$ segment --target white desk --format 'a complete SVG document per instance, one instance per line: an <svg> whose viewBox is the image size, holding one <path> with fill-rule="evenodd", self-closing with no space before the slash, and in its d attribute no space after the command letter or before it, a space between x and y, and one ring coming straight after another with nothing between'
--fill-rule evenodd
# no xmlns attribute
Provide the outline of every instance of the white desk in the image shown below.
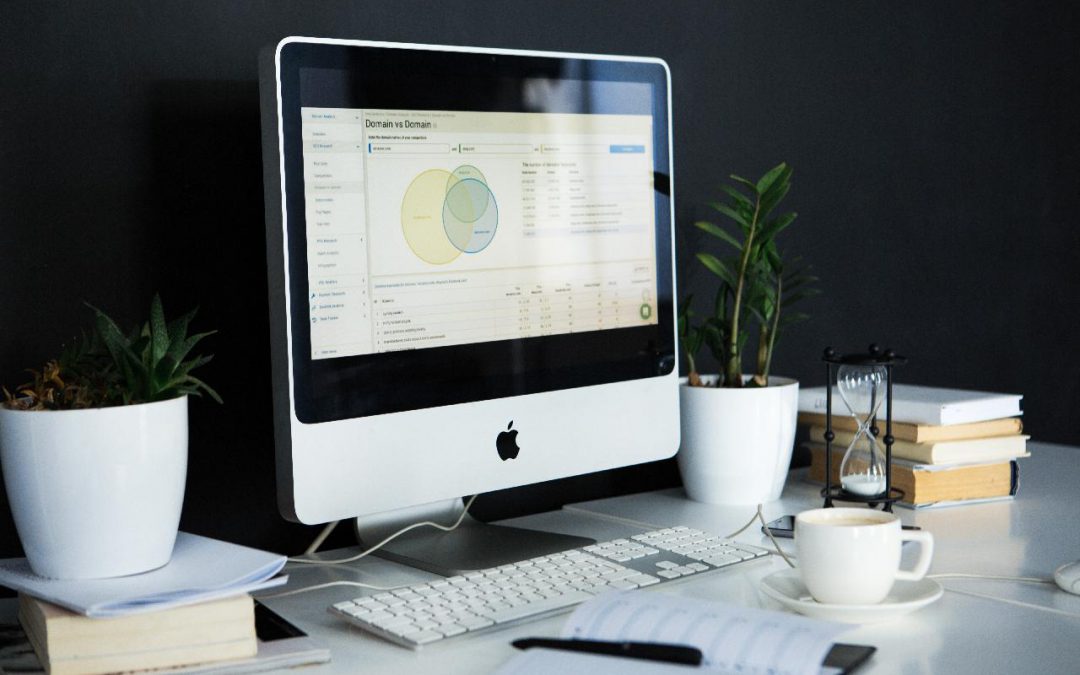
<svg viewBox="0 0 1080 675"><path fill-rule="evenodd" d="M929 607L891 622L854 627L839 638L845 642L875 645L879 650L863 672L870 673L1080 673L1080 597L1067 594L1051 586L980 580L941 580L945 588L990 596L998 600L951 592ZM904 522L917 524L935 535L936 552L931 574L958 572L1001 575L1049 577L1057 564L1080 558L1080 448L1032 443L1032 458L1022 460L1020 494L1014 501L919 512L897 509ZM339 587L265 601L270 606L332 650L332 663L299 671L310 675L440 673L487 673L514 655L509 641L520 637L557 635L565 615L528 623L492 633L461 637L414 652L364 634L326 613L328 605L366 592ZM655 526L683 524L726 535L742 526L752 516L752 508L716 507L687 501L680 488L577 504L558 511L506 521L513 524L608 539L639 532L624 521L637 521ZM758 592L758 579L786 567L777 555L646 591L687 595L776 610L778 606ZM290 569L292 589L338 579L392 586L430 579L434 576L373 557L347 566ZM768 519L820 505L817 488L803 481L804 470L793 472L781 500L763 507ZM769 546L755 526L737 538L742 541ZM14 601L0 605L0 614L14 615ZM325 557L343 558L355 549L326 552ZM1053 611L1036 609L1016 603L1030 603Z"/></svg>
<svg viewBox="0 0 1080 675"><path fill-rule="evenodd" d="M998 600L947 591L943 598L923 610L886 623L856 626L841 636L841 641L878 646L877 654L862 673L917 673L1080 672L1080 599L1050 586L994 581L949 579L940 581L946 588L991 596ZM896 509L905 523L921 526L935 535L936 552L930 574L957 572L1017 576L1049 577L1058 564L1080 558L1080 448L1031 443L1032 457L1021 461L1021 488L1015 501L918 512ZM488 673L514 654L509 642L522 636L557 635L564 615L490 633L455 639L413 652L369 636L335 619L324 610L328 604L362 594L346 588L335 588L266 601L272 607L331 648L333 663L305 671L318 674L365 672L370 673ZM658 526L683 524L725 535L739 528L753 515L750 508L719 507L689 502L679 488L577 504L558 511L512 520L508 523L607 539L626 535L629 526L620 518ZM683 582L654 587L657 592L691 595L750 606L779 608L756 589L759 578L786 567L777 555ZM335 579L347 579L389 586L430 579L434 576L373 558L345 567L291 570L293 588ZM816 487L803 481L804 470L793 472L781 500L764 506L767 519L821 505ZM768 546L756 526L737 538L742 541ZM1029 603L1055 611L1044 611L1015 603ZM324 554L341 558L349 549Z"/></svg>

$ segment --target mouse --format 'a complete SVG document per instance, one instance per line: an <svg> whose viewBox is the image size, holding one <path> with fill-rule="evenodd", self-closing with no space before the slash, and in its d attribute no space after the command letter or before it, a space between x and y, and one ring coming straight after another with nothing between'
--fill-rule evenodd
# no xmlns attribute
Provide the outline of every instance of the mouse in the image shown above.
<svg viewBox="0 0 1080 675"><path fill-rule="evenodd" d="M1071 593L1080 595L1080 560L1075 562L1067 563L1059 567L1055 570L1054 577L1056 584L1063 590Z"/></svg>

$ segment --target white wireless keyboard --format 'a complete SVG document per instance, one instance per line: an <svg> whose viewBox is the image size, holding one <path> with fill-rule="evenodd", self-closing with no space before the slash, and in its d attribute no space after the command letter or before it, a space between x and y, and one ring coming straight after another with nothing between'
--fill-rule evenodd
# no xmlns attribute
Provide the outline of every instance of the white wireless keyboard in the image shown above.
<svg viewBox="0 0 1080 675"><path fill-rule="evenodd" d="M689 527L673 527L646 533L426 583L420 583L331 605L329 611L366 631L413 650L422 645L473 632L498 628L568 610L598 593L612 589L631 590L710 571L768 555L767 549L730 541Z"/></svg>

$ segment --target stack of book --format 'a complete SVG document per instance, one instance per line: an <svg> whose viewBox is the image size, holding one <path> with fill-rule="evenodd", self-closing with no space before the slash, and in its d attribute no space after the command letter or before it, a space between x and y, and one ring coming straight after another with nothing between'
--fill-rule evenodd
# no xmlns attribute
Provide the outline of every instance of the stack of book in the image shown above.
<svg viewBox="0 0 1080 675"><path fill-rule="evenodd" d="M313 651L309 644L295 644L290 648L263 648L256 607L250 592L283 584L286 577L276 576L286 561L282 556L182 532L177 537L171 561L163 567L143 574L117 578L82 580L59 580L36 577L25 559L0 560L0 584L20 591L18 619L44 670L53 675L82 675L168 668L205 671L221 668L250 670L288 665L297 662L326 661L329 653Z"/></svg>
<svg viewBox="0 0 1080 675"><path fill-rule="evenodd" d="M897 384L893 388L893 407L892 486L905 492L900 504L917 508L1011 498L1018 488L1018 459L1027 456L1027 436L1022 433L1020 395L988 393ZM809 428L807 445L811 454L810 481L825 482L825 388L820 387L800 391L799 423ZM834 389L832 427L834 433L831 482L838 486L840 464L858 429L858 423ZM885 435L885 412L883 404L877 419L880 436Z"/></svg>

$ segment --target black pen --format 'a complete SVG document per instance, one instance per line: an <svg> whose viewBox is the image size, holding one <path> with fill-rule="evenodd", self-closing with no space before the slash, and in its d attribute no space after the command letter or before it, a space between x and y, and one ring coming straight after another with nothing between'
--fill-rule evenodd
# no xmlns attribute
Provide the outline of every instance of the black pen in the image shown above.
<svg viewBox="0 0 1080 675"><path fill-rule="evenodd" d="M701 651L690 646L656 643L632 642L615 642L573 639L529 638L512 641L514 647L524 650L533 647L616 656L697 666L701 664L703 656Z"/></svg>

